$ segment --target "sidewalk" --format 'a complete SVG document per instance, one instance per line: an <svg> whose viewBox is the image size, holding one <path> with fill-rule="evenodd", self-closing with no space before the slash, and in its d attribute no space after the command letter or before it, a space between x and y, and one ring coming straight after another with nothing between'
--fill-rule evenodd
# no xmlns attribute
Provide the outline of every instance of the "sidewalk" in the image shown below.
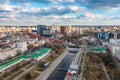
<svg viewBox="0 0 120 80"><path fill-rule="evenodd" d="M54 61L52 63L44 72L42 72L36 80L47 80L47 78L51 75L54 70L59 64L67 54L68 53L67 48L66 48L64 52Z"/></svg>

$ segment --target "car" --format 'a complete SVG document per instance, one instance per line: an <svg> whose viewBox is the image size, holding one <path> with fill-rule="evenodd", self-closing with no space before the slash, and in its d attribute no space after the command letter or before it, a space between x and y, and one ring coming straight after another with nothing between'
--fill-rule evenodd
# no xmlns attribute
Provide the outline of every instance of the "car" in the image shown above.
<svg viewBox="0 0 120 80"><path fill-rule="evenodd" d="M44 64L43 67L47 67L45 68L49 67L50 63L49 64L48 62Z"/></svg>

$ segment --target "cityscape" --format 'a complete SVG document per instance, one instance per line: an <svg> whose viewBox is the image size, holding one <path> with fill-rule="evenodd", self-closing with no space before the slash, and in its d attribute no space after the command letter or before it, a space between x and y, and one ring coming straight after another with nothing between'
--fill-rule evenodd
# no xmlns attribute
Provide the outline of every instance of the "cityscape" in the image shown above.
<svg viewBox="0 0 120 80"><path fill-rule="evenodd" d="M120 22L120 1L114 0L104 1L106 0L48 0L0 0L0 80L120 80Z"/></svg>

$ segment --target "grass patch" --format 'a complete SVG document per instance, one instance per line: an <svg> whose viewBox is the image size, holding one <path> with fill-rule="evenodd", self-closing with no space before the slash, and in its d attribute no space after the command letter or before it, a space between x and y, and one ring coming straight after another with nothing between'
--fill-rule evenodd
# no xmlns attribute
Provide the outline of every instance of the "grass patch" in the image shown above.
<svg viewBox="0 0 120 80"><path fill-rule="evenodd" d="M29 63L31 62L24 61L20 62L19 64L17 64L9 69L11 69L11 70L7 72L7 71L2 75L0 75L4 78L8 77L9 76L23 68L28 65L29 65ZM1 78L0 80L2 80Z"/></svg>
<svg viewBox="0 0 120 80"><path fill-rule="evenodd" d="M88 53L85 58L85 65L84 69L83 76L86 80L98 80L96 79L101 80L107 80L106 76L103 70L103 68L101 62L100 60L99 62L98 56L97 58L94 54ZM88 76L88 74L89 74L89 75Z"/></svg>
<svg viewBox="0 0 120 80"><path fill-rule="evenodd" d="M19 75L25 71L21 70L19 71L8 79L6 80L12 80Z"/></svg>
<svg viewBox="0 0 120 80"><path fill-rule="evenodd" d="M46 68L38 66L35 67L31 70L38 71L44 71Z"/></svg>
<svg viewBox="0 0 120 80"><path fill-rule="evenodd" d="M28 64L25 68L26 69L28 69L34 65L34 63L30 63L32 64Z"/></svg>
<svg viewBox="0 0 120 80"><path fill-rule="evenodd" d="M40 74L33 71L29 71L31 72L27 73L19 79L17 80L36 80L36 79Z"/></svg>
<svg viewBox="0 0 120 80"><path fill-rule="evenodd" d="M55 54L51 54L47 59L44 60L49 61L53 61L60 55L53 53Z"/></svg>

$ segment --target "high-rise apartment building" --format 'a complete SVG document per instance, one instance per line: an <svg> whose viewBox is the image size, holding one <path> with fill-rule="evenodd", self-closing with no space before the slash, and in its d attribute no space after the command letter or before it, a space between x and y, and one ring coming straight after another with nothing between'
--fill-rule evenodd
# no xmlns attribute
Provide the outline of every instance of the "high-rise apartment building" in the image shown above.
<svg viewBox="0 0 120 80"><path fill-rule="evenodd" d="M61 34L65 34L66 27L64 26L60 26L60 32Z"/></svg>

